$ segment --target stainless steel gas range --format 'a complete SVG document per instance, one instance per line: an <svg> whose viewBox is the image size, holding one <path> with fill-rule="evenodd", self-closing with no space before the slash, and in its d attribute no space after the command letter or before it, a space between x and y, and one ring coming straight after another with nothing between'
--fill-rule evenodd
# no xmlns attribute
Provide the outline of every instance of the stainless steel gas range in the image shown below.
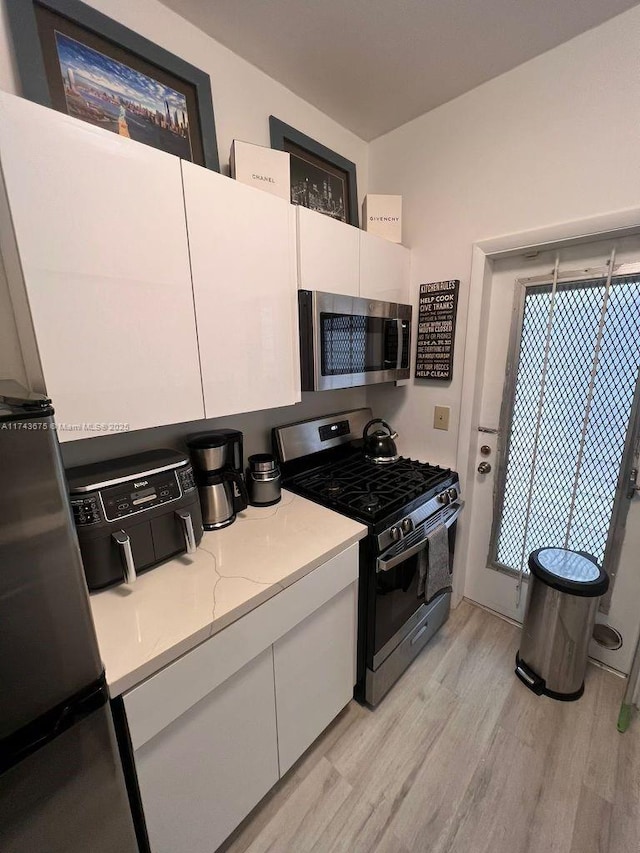
<svg viewBox="0 0 640 853"><path fill-rule="evenodd" d="M462 505L458 476L454 471L402 457L392 464L380 465L366 459L362 447L362 431L372 416L370 409L364 408L276 428L273 433L274 449L280 461L284 488L366 524L370 533L360 544L358 664L356 698L373 706L377 704L446 620L450 612L452 568L457 521ZM436 537L445 537L445 559L448 544L448 565L436 585L429 582L430 562L429 549Z"/></svg>

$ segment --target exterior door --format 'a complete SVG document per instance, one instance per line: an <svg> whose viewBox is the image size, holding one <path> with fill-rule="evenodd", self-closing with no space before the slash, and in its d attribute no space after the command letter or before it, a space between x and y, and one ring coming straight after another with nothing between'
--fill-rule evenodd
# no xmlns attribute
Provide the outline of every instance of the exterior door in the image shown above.
<svg viewBox="0 0 640 853"><path fill-rule="evenodd" d="M605 630L607 646L591 642L591 656L621 671L628 671L639 624L640 576L635 565L640 544L640 502L628 483L637 451L638 403L637 377L640 348L640 238L632 237L577 246L529 257L514 257L494 262L485 339L484 370L479 427L474 439L477 463L488 463L491 471L478 473L467 516L470 529L465 596L521 623L524 616L528 582L527 556L534 548L553 545L587 551L603 562L613 580L610 593L602 600L597 620L621 634L621 648L610 648L613 633ZM608 261L615 246L614 273L608 277Z"/></svg>

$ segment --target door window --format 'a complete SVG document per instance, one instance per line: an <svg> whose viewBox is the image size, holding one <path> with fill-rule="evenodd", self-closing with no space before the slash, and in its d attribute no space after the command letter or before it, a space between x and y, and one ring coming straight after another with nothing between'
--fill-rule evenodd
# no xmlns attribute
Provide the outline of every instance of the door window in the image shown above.
<svg viewBox="0 0 640 853"><path fill-rule="evenodd" d="M556 546L587 551L603 563L611 541L610 530L627 430L629 426L640 361L640 276L635 274L547 284L529 284L523 288L523 306L517 322L513 367L508 376L505 394L508 428L497 485L490 558L495 567L526 573L528 554L537 547Z"/></svg>

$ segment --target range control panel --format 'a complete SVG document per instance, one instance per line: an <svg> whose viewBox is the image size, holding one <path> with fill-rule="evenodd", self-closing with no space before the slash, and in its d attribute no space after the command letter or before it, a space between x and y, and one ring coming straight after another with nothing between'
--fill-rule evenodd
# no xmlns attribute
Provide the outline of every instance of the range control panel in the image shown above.
<svg viewBox="0 0 640 853"><path fill-rule="evenodd" d="M320 426L318 430L320 440L325 441L343 436L349 434L351 430L350 429L349 420L343 420L333 423Z"/></svg>
<svg viewBox="0 0 640 853"><path fill-rule="evenodd" d="M119 484L106 487L82 496L72 495L71 502L75 521L77 526L84 526L104 520L111 522L180 498L183 493L196 489L192 467L186 466L177 470L173 470L131 479Z"/></svg>

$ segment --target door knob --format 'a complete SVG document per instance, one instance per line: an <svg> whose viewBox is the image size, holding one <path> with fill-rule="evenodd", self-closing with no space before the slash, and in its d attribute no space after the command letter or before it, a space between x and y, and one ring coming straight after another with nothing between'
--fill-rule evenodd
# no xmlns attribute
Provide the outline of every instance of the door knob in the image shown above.
<svg viewBox="0 0 640 853"><path fill-rule="evenodd" d="M487 474L491 472L491 464L485 461L479 463L477 470L481 474Z"/></svg>

